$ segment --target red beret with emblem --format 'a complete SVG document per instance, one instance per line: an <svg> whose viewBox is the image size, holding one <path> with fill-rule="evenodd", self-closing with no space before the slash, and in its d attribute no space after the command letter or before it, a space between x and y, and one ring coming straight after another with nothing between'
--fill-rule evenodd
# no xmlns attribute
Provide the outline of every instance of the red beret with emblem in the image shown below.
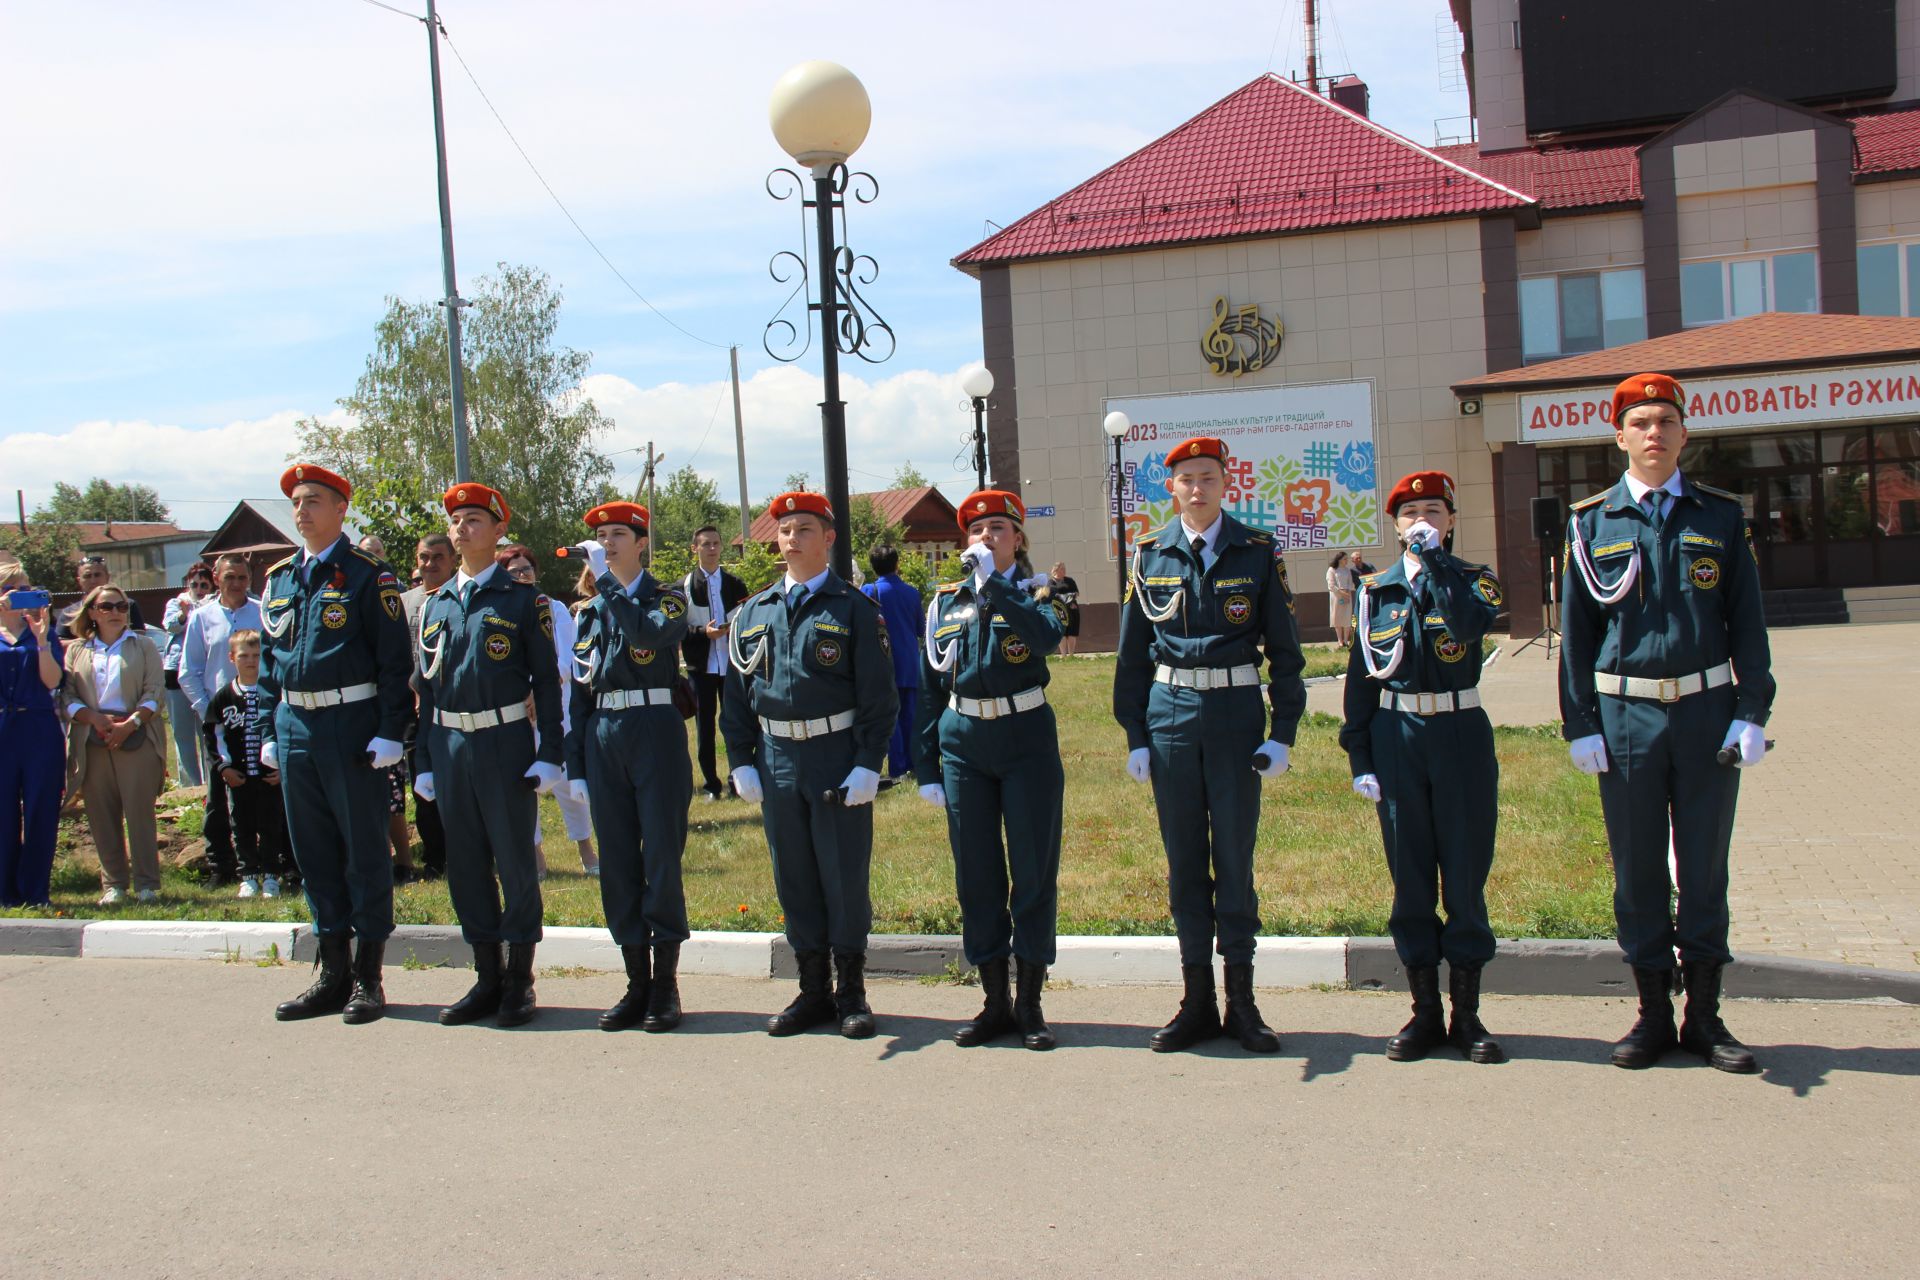
<svg viewBox="0 0 1920 1280"><path fill-rule="evenodd" d="M831 524L833 520L833 511L825 496L817 492L797 491L778 495L772 499L767 512L776 521L793 514L812 514Z"/></svg>
<svg viewBox="0 0 1920 1280"><path fill-rule="evenodd" d="M346 499L351 499L352 486L348 481L329 469L310 463L295 463L283 472L280 483L284 495L291 498L295 488L302 483L317 483L332 489Z"/></svg>
<svg viewBox="0 0 1920 1280"><path fill-rule="evenodd" d="M633 527L638 534L646 535L650 521L650 514L645 506L625 501L603 503L585 513L584 521L593 530L608 525L627 525Z"/></svg>
<svg viewBox="0 0 1920 1280"><path fill-rule="evenodd" d="M1626 412L1640 404L1653 403L1669 403L1685 417L1684 393L1679 383L1670 376L1657 373L1643 373L1627 378L1616 387L1612 399L1612 422L1617 426L1621 423Z"/></svg>
<svg viewBox="0 0 1920 1280"><path fill-rule="evenodd" d="M443 496L443 505L449 515L462 508L471 507L484 510L495 519L504 523L510 520L510 509L503 495L493 488L476 482L469 481L456 483L448 488Z"/></svg>
<svg viewBox="0 0 1920 1280"><path fill-rule="evenodd" d="M1404 502L1418 499L1438 498L1444 502L1450 511L1456 510L1454 482L1450 476L1440 471L1421 471L1408 474L1393 487L1386 504L1386 512L1392 516Z"/></svg>
<svg viewBox="0 0 1920 1280"><path fill-rule="evenodd" d="M1167 455L1166 465L1170 468L1181 462L1204 457L1212 458L1224 467L1228 457L1227 447L1220 438L1208 436L1195 436L1173 447Z"/></svg>
<svg viewBox="0 0 1920 1280"><path fill-rule="evenodd" d="M958 508L957 521L962 532L966 532L972 522L992 516L1004 516L1018 523L1023 523L1025 514L1024 505L1018 495L1010 491L995 489L982 489L968 496Z"/></svg>

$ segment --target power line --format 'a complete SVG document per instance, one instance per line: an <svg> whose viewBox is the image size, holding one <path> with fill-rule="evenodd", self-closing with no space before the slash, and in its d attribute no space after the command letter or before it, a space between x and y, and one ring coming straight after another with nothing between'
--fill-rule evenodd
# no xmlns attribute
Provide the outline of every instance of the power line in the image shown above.
<svg viewBox="0 0 1920 1280"><path fill-rule="evenodd" d="M385 3L380 0L363 0L363 2L414 21L425 21L419 16Z"/></svg>
<svg viewBox="0 0 1920 1280"><path fill-rule="evenodd" d="M577 233L629 292L666 324L690 339L719 350L727 350L730 344L714 342L690 331L659 309L631 283L585 230L541 173L490 99L441 22L440 31L452 53L480 97L529 169ZM366 0L368 4L379 0Z"/></svg>

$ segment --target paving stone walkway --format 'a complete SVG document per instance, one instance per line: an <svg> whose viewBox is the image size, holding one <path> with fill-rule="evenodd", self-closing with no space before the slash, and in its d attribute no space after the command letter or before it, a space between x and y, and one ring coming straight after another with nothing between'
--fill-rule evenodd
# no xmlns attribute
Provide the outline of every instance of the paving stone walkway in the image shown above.
<svg viewBox="0 0 1920 1280"><path fill-rule="evenodd" d="M1732 856L1733 949L1920 971L1920 814L1916 814L1915 754L1905 744L1904 731L1920 721L1920 681L1910 663L1920 648L1920 623L1777 629L1771 635L1778 695L1767 733L1779 743L1773 757L1744 776ZM1511 641L1482 679L1486 705L1497 724L1537 724L1558 720L1555 669L1538 644L1523 651ZM1310 708L1340 714L1340 685L1334 682L1309 689Z"/></svg>

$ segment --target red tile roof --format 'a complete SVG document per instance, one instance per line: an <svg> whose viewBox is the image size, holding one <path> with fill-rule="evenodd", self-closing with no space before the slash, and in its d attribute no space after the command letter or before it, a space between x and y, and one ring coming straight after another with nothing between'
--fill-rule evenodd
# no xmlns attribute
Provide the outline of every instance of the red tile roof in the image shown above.
<svg viewBox="0 0 1920 1280"><path fill-rule="evenodd" d="M1433 148L1437 154L1536 198L1544 209L1587 208L1637 202L1641 199L1638 157L1636 146L1614 146L1584 149L1522 150L1480 155L1472 143Z"/></svg>
<svg viewBox="0 0 1920 1280"><path fill-rule="evenodd" d="M1685 331L1612 348L1477 377L1454 385L1455 392L1467 393L1557 385L1617 382L1638 372L1659 371L1678 377L1726 373L1749 368L1803 367L1820 364L1860 364L1920 356L1920 318L1814 314L1770 313Z"/></svg>
<svg viewBox="0 0 1920 1280"><path fill-rule="evenodd" d="M1852 121L1855 132L1855 174L1879 174L1920 169L1920 107L1882 113L1856 116Z"/></svg>
<svg viewBox="0 0 1920 1280"><path fill-rule="evenodd" d="M907 543L952 542L958 539L957 514L951 502L935 487L926 486L850 495L852 501L871 500L885 524L902 526ZM763 512L752 523L750 534L752 541L770 544L776 540L777 522L771 514Z"/></svg>
<svg viewBox="0 0 1920 1280"><path fill-rule="evenodd" d="M990 263L1386 222L1465 215L1525 207L1532 200L1282 78L1265 73L1177 128L963 253L953 263L963 269Z"/></svg>

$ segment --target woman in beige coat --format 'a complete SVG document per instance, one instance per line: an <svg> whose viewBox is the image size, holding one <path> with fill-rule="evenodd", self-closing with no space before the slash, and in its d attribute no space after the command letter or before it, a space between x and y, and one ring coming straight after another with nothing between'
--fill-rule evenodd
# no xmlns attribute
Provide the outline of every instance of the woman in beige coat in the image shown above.
<svg viewBox="0 0 1920 1280"><path fill-rule="evenodd" d="M132 864L132 888L141 903L158 902L160 885L155 806L165 775L164 735L159 708L165 690L162 655L144 635L129 630L129 597L119 588L108 583L88 592L71 623L75 639L65 653L65 695L69 717L67 790L83 794L90 833L101 861L102 906L123 902L129 888L129 851Z"/></svg>

